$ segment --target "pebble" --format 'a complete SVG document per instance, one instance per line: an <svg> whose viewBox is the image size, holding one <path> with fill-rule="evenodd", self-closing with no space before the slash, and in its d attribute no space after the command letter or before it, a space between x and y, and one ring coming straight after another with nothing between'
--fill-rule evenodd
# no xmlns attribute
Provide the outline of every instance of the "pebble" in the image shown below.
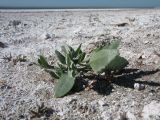
<svg viewBox="0 0 160 120"><path fill-rule="evenodd" d="M134 85L134 89L140 90L144 90L145 89L145 85L143 84L135 83Z"/></svg>
<svg viewBox="0 0 160 120"><path fill-rule="evenodd" d="M47 33L45 33L41 35L41 38L46 40L52 37L51 36L51 35Z"/></svg>
<svg viewBox="0 0 160 120"><path fill-rule="evenodd" d="M106 75L105 74L105 72L101 73L102 76Z"/></svg>
<svg viewBox="0 0 160 120"><path fill-rule="evenodd" d="M3 48L7 47L4 43L0 42L0 48Z"/></svg>
<svg viewBox="0 0 160 120"><path fill-rule="evenodd" d="M145 43L143 44L146 44L150 42L147 40L143 42Z"/></svg>
<svg viewBox="0 0 160 120"><path fill-rule="evenodd" d="M106 104L105 101L101 100L100 100L98 102L101 107L106 106L108 106L107 102Z"/></svg>
<svg viewBox="0 0 160 120"><path fill-rule="evenodd" d="M34 63L32 62L28 62L27 65L30 66L34 65Z"/></svg>

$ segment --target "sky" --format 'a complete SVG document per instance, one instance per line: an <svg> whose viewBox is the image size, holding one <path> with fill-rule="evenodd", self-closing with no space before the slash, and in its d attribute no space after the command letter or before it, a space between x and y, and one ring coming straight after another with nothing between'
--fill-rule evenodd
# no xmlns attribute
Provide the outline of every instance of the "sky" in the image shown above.
<svg viewBox="0 0 160 120"><path fill-rule="evenodd" d="M160 0L0 0L0 8L5 7L50 7L54 8L69 7L160 7Z"/></svg>

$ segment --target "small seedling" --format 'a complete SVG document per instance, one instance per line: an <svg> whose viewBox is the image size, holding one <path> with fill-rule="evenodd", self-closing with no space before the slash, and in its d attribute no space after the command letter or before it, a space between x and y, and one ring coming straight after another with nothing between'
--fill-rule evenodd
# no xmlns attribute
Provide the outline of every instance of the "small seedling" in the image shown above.
<svg viewBox="0 0 160 120"><path fill-rule="evenodd" d="M78 48L75 50L70 46L62 46L61 48L61 52L60 52L56 50L55 53L58 59L59 60L55 66L53 66L49 65L45 58L41 54L38 60L39 65L54 78L57 79L57 83L54 90L55 90L55 97L61 97L68 93L72 88L75 82L76 78L76 77L79 73L79 72L90 68L84 60L85 58L85 52L82 52L81 47L81 43Z"/></svg>
<svg viewBox="0 0 160 120"><path fill-rule="evenodd" d="M11 52L9 56L5 55L5 57L4 55L2 59L6 62L10 62L12 59L12 57Z"/></svg>
<svg viewBox="0 0 160 120"><path fill-rule="evenodd" d="M118 50L119 42L112 42L111 44L103 45L98 47L92 51L90 56L88 59L90 60L85 60L85 57L86 53L81 51L81 43L79 46L75 51L71 46L62 46L61 48L61 52L60 52L56 50L55 53L58 59L59 60L55 66L53 66L49 65L44 56L40 55L38 60L39 66L45 70L46 72L50 73L50 74L53 78L57 79L56 84L54 89L55 91L55 97L61 97L67 94L73 87L75 83L76 77L78 77L80 75L79 73L91 71L96 73L99 77L100 73L103 73L104 71L105 75L109 75L112 71L120 70L124 68L128 63L128 62L125 58L121 57L120 56Z"/></svg>
<svg viewBox="0 0 160 120"><path fill-rule="evenodd" d="M19 62L26 62L27 61L27 57L23 55L21 55L21 54L15 57L12 56L10 52L9 56L5 55L6 56L3 56L2 60L3 58L5 62L9 62L12 61L14 65L16 65L18 61Z"/></svg>

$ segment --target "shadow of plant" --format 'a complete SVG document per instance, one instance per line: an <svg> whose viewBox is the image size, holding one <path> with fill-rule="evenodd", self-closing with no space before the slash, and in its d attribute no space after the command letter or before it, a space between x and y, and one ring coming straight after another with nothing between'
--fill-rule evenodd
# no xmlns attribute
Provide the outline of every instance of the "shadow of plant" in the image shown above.
<svg viewBox="0 0 160 120"><path fill-rule="evenodd" d="M94 74L90 74L90 75L77 78L76 83L71 92L69 93L71 94L75 92L79 92L84 90L86 87L86 86L102 95L107 95L111 94L113 87L114 89L113 85L115 84L119 86L125 87L126 88L130 88L134 89L134 84L137 83L138 83L151 86L160 86L160 83L151 81L139 81L135 79L142 78L144 76L146 76L154 74L160 71L160 70L144 71L137 69L125 69L117 73L112 74L112 76L106 78L106 76L98 76ZM91 83L93 84L90 84Z"/></svg>
<svg viewBox="0 0 160 120"><path fill-rule="evenodd" d="M126 72L129 71L133 70L131 69L126 69L124 72L124 74L115 78L112 82L113 83L118 85L121 86L128 88L134 88L134 84L136 83L140 83L145 85L154 86L160 86L160 83L155 82L151 81L136 81L137 78L142 78L144 76L151 75L156 73L160 71L160 70L146 71L142 71L134 69L136 71L132 72Z"/></svg>

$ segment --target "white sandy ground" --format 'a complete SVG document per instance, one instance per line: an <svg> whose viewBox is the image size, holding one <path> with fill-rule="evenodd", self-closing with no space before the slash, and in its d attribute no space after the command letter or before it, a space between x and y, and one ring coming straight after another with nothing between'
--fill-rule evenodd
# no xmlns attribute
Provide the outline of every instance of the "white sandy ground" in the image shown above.
<svg viewBox="0 0 160 120"><path fill-rule="evenodd" d="M28 11L22 10L20 11L0 10L0 42L4 43L6 47L0 47L0 58L11 55L13 56L12 60L9 62L0 59L0 119L5 120L14 119L12 120L22 119L26 120L30 119L71 120L122 120L126 118L130 120L160 120L160 72L158 71L152 74L149 74L145 71L155 71L160 65L160 9L118 9L116 10L52 10L46 11L41 10L32 12L32 10ZM52 78L45 72L35 65L29 65L33 62L36 62L39 54L44 54L50 61L54 59L54 50L59 49L61 45L68 44L75 47L82 43L84 50L88 51L94 45L89 43L100 41L109 41L113 39L121 39L120 54L128 60L130 64L129 64L128 68L133 69L138 69L140 76L136 77L133 72L124 79L132 80L129 85L134 86L133 81L142 81L145 86L144 90L140 91L128 86L121 84L112 84L113 89L111 93L106 90L106 95L101 95L94 90L84 91L84 90L58 99L53 97L54 93L54 84ZM32 110L37 112L38 106L42 104L42 102L47 109L51 109L51 111L47 110L38 117L33 118ZM17 55L22 55L27 56L27 62L18 62L14 65L13 60ZM121 27L121 23L126 23L123 25ZM150 83L155 83L156 85Z"/></svg>

